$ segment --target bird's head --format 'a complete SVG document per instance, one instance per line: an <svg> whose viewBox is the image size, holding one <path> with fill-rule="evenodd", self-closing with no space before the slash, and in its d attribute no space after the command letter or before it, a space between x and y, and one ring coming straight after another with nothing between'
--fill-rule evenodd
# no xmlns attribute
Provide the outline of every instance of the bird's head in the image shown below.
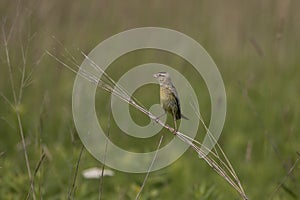
<svg viewBox="0 0 300 200"><path fill-rule="evenodd" d="M169 73L165 72L159 72L153 75L153 77L157 79L159 81L160 85L164 84L168 84L172 81L171 80Z"/></svg>

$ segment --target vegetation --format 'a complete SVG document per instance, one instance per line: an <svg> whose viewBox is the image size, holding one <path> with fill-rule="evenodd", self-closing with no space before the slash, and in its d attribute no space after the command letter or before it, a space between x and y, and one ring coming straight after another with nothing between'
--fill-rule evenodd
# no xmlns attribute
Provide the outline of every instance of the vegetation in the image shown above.
<svg viewBox="0 0 300 200"><path fill-rule="evenodd" d="M85 179L80 173L88 167L103 167L82 145L73 123L71 103L74 74L46 53L48 50L65 63L71 63L70 56L66 54L66 48L79 63L84 59L80 51L88 53L100 42L113 35L128 29L146 26L154 26L170 28L187 34L202 44L217 64L224 80L227 96L227 115L224 129L219 142L232 164L249 199L300 199L300 170L299 157L300 105L298 101L300 97L300 59L298 54L300 45L299 1L259 1L245 2L234 0L221 2L213 1L130 1L126 2L108 1L12 1L0 1L1 25L0 58L0 199L98 199L101 190L101 199L135 199L145 179L146 174L132 174L116 171L113 177L104 177L101 181ZM141 199L240 199L238 193L221 177L217 174L190 148L183 156L170 166L158 171L150 173L141 193ZM137 65L150 62L158 62L174 67L190 80L192 84L200 86L195 89L200 100L200 110L205 122L210 122L210 100L205 84L188 63L177 56L164 52L152 50L130 52L113 63L106 72L116 81L125 72ZM138 152L143 152L156 149L161 136L165 132L163 146L174 136L167 131L145 140L132 138L122 133L112 119L109 136L117 144L126 149ZM97 109L100 123L107 128L109 117L109 95L99 88L96 95ZM148 85L138 89L134 96L148 108L159 101L153 94L158 91L158 85ZM131 115L141 125L150 123L150 119L131 108ZM205 132L203 127L198 133ZM173 119L168 119L171 125Z"/></svg>

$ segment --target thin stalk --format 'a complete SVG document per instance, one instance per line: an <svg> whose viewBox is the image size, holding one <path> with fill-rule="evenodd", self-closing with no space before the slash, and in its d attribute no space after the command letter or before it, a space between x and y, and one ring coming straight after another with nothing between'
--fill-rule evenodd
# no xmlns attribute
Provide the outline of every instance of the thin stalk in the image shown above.
<svg viewBox="0 0 300 200"><path fill-rule="evenodd" d="M143 106L137 103L134 98L130 96L126 90L112 80L108 74L107 74L95 63L86 55L82 53L89 62L91 66L95 69L100 71L108 80L108 82L102 80L98 80L98 78L86 71L82 69L77 65L76 67L80 69L78 72L54 56L50 53L47 53L56 60L61 63L73 72L91 82L95 83L99 87L112 94L119 98L125 102L131 105L145 114L151 119L169 131L174 135L184 142L188 144L197 152L199 156L205 160L208 165L228 182L240 195L244 200L248 199L233 168L224 152L218 143L216 143L217 146L225 160L224 162L219 155L217 150L215 148L215 152L210 152L211 155L205 155L201 148L201 147L205 146L199 142L180 132L171 127L170 125L166 124L160 120ZM213 141L216 141L206 126L205 127L209 135ZM201 117L200 118L201 122L205 125ZM219 161L221 165L218 164Z"/></svg>
<svg viewBox="0 0 300 200"><path fill-rule="evenodd" d="M20 114L19 106L21 101L21 98L17 98L17 96L15 90L15 85L13 77L12 67L11 65L8 47L8 44L6 36L4 29L4 27L2 27L2 29L4 44L5 50L6 60L9 72L9 77L13 98L15 104L14 106L17 118L19 131L21 138L22 146L23 148L25 161L28 175L30 182L32 193L33 199L35 200L36 198L35 192L34 189L34 182L31 171L28 155L26 146L25 139L24 135L22 122ZM21 92L23 88L21 83L20 90ZM25 71L23 71L22 76L24 75Z"/></svg>
<svg viewBox="0 0 300 200"><path fill-rule="evenodd" d="M101 200L101 197L103 189L103 180L105 165L106 161L106 157L108 149L108 144L107 139L108 141L110 133L111 117L111 109L109 105L108 121L107 137L107 138L105 146L105 150L104 159L103 163L102 168L100 179L99 190L99 200Z"/></svg>
<svg viewBox="0 0 300 200"><path fill-rule="evenodd" d="M83 151L84 147L84 145L82 145L78 159L76 165L74 176L72 184L68 194L68 200L70 200L74 199L74 195L76 187L76 181L78 172L79 166Z"/></svg>
<svg viewBox="0 0 300 200"><path fill-rule="evenodd" d="M151 163L148 170L147 169L147 173L145 177L142 185L135 199L136 200L138 200L140 197L142 191L146 184L146 182L148 179L150 173L152 169L154 163L157 157L158 151L161 145L163 139L163 135L162 135L158 144L155 154Z"/></svg>

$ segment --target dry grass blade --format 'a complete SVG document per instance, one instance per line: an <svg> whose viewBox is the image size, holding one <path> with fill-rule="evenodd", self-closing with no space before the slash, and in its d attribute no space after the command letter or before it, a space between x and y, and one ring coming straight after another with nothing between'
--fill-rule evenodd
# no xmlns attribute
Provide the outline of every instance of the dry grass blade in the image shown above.
<svg viewBox="0 0 300 200"><path fill-rule="evenodd" d="M15 109L15 105L14 107L13 103L11 103L11 101L1 92L0 91L0 95L9 106L14 110Z"/></svg>
<svg viewBox="0 0 300 200"><path fill-rule="evenodd" d="M217 155L216 157L220 163L230 174L234 180L237 184L237 186L241 191L242 194L246 194L245 193L238 177L235 171L225 153L212 134L204 122L204 121L200 113L196 112L196 114L204 127L210 139L215 145L213 148L213 149L215 152L216 153L212 155ZM218 151L220 151L220 153L223 157L223 159L220 157L219 156ZM195 108L194 110L196 110Z"/></svg>
<svg viewBox="0 0 300 200"><path fill-rule="evenodd" d="M76 182L79 166L80 162L84 148L84 146L82 145L78 159L76 164L74 176L70 189L68 193L68 195L67 199L69 200L74 199L74 195L76 187Z"/></svg>
<svg viewBox="0 0 300 200"><path fill-rule="evenodd" d="M126 90L119 85L114 82L109 75L104 72L100 67L89 58L86 54L82 53L89 62L94 69L99 71L102 75L107 81L100 79L100 80L92 74L82 69L78 65L74 66L78 69L78 71L73 68L62 61L49 52L47 52L48 54L64 66L71 70L73 72L91 82L96 83L99 87L117 97L127 103L131 105L145 114L151 119L162 126L184 142L188 144L196 151L199 156L205 160L208 165L228 182L240 195L244 200L248 199L238 178L233 168L224 152L220 146L210 132L206 126L199 113L199 119L205 127L209 135L211 140L216 143L218 150L215 147L214 152L211 150L209 155L206 155L201 148L202 147L206 148L207 151L209 149L199 142L176 130L169 125L163 122L150 112L141 104L137 102L134 98L130 96ZM219 155L220 153L222 155L223 159Z"/></svg>
<svg viewBox="0 0 300 200"><path fill-rule="evenodd" d="M160 147L163 139L163 135L162 135L158 144L155 154L151 163L148 170L143 182L141 187L135 199L136 200L138 200L140 198L141 192L142 192L144 187L146 184L146 182L152 169L154 163L157 157L157 154Z"/></svg>
<svg viewBox="0 0 300 200"><path fill-rule="evenodd" d="M14 109L17 119L18 127L21 139L23 151L24 151L24 156L29 179L30 183L30 189L32 192L32 196L34 200L36 199L36 195L34 189L34 180L32 174L28 156L24 134L21 116L19 108L20 103L21 105L23 91L24 87L24 79L26 70L25 69L26 64L26 60L24 57L25 54L22 48L23 68L21 75L22 77L20 81L19 92L18 96L17 96L14 79L13 74L12 66L9 51L8 44L8 40L6 36L4 25L2 27L2 31L4 47L6 59L6 63L8 68L8 72L11 89L13 96L13 100L14 104L8 102L11 102L3 95L1 95ZM12 26L10 30L10 34L12 32L13 26Z"/></svg>
<svg viewBox="0 0 300 200"><path fill-rule="evenodd" d="M289 170L285 177L283 178L276 188L272 194L270 198L270 200L274 198L275 194L279 191L282 186L283 188L283 186L285 182L289 177L297 165L300 160L300 153L297 152L298 157L297 158L293 165L292 166Z"/></svg>
<svg viewBox="0 0 300 200"><path fill-rule="evenodd" d="M99 200L101 200L101 197L103 189L103 180L105 165L106 161L106 157L108 149L108 145L107 141L109 137L110 133L111 117L111 108L109 105L108 121L107 136L107 138L105 146L105 150L104 159L103 163L102 168L100 179L99 188Z"/></svg>
<svg viewBox="0 0 300 200"><path fill-rule="evenodd" d="M42 151L42 154L35 168L33 176L35 177L39 170L43 162L46 157L46 153L45 155L44 151ZM26 200L30 198L31 188L30 186L30 190L29 188L27 195Z"/></svg>

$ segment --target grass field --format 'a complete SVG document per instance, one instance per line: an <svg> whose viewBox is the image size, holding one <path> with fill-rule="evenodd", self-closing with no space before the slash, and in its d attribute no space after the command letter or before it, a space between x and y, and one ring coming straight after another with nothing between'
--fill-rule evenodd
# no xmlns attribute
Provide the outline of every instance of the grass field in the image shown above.
<svg viewBox="0 0 300 200"><path fill-rule="evenodd" d="M72 114L72 92L75 75L46 53L48 50L66 63L71 63L63 48L67 49L80 63L84 59L79 50L88 53L100 42L113 35L128 29L147 26L165 27L179 31L193 38L203 46L215 61L222 75L227 95L227 113L224 129L219 141L237 173L249 199L300 199L300 123L300 55L300 2L295 0L240 1L236 0L222 1L140 1L136 0L130 1L48 1L30 0L26 1L6 0L0 2L1 29L0 54L0 199L98 199L101 190L101 199L135 199L145 178L145 174L132 174L116 171L114 176L102 178L102 183L97 179L86 179L80 174L85 168L103 166L84 148L78 165L78 161L82 146L74 125ZM230 199L240 199L238 193L221 177L214 172L203 160L199 159L193 150L189 149L183 156L171 165L161 170L151 173L141 194L141 199L199 199L203 200ZM194 77L195 71L181 58L168 53L152 50L144 50L130 53L117 59L106 72L117 81L127 70L141 64L151 62L159 62L173 67L189 79L191 83L200 85L195 90L200 101L199 106L206 123L210 118L210 99L205 85L201 77ZM141 152L156 149L160 135L144 140L130 138L123 133L112 120L110 134L112 141L124 148L136 152ZM135 96L148 107L159 101L158 96L152 95L159 90L157 85L147 85L136 91ZM109 95L98 89L96 99L96 107L103 126L107 127ZM150 123L149 119L132 108L131 113L140 125ZM165 138L164 144L173 137L169 132ZM32 186L35 194L30 191Z"/></svg>

